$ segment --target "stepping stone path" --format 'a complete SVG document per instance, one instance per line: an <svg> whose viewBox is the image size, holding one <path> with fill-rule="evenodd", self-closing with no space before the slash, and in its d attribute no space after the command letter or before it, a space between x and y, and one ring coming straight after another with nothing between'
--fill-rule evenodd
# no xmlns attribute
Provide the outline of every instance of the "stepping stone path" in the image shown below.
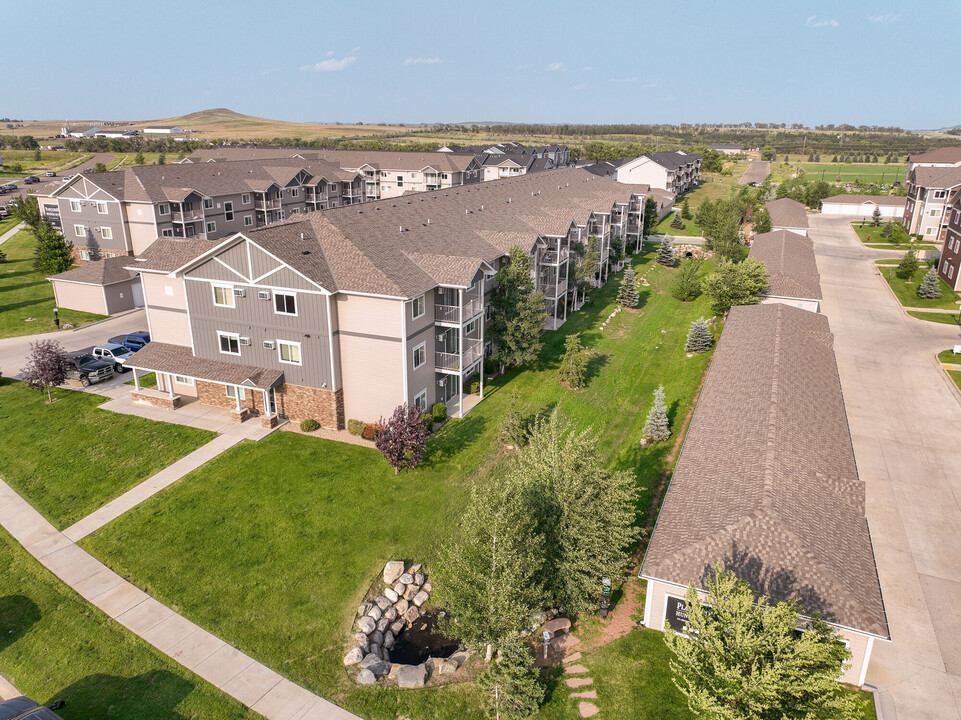
<svg viewBox="0 0 961 720"><path fill-rule="evenodd" d="M569 694L571 699L580 700L578 704L578 713L581 718L589 718L599 715L600 709L593 703L586 700L597 700L597 692L592 689ZM588 668L578 663L582 657L582 653L578 651L565 656L562 661L565 666L564 675L581 675L589 672ZM574 689L593 685L593 680L589 677L572 677L566 679L565 683L569 688ZM566 647L574 647L578 641L572 636L568 635L563 637L574 639Z"/></svg>

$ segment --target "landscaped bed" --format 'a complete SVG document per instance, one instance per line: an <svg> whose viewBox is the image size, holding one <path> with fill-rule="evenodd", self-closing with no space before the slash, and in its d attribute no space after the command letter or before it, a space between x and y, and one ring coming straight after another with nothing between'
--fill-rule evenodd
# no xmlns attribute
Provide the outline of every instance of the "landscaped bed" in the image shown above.
<svg viewBox="0 0 961 720"><path fill-rule="evenodd" d="M181 720L192 717L207 720L249 719L260 718L119 625L70 590L28 554L7 532L0 528L0 671L21 691L43 705L62 698L67 704L58 714L66 720L88 720L94 718L136 718L140 720Z"/></svg>
<svg viewBox="0 0 961 720"><path fill-rule="evenodd" d="M931 309L959 309L958 301L961 300L958 296L943 279L939 278L939 284L942 294L942 298L932 299L925 299L918 296L917 290L924 276L930 268L926 263L922 263L918 269L913 275L910 282L897 276L897 266L885 263L877 265L881 275L887 282L903 307Z"/></svg>
<svg viewBox="0 0 961 720"><path fill-rule="evenodd" d="M96 408L108 399L98 395L62 390L53 390L54 403L46 404L47 395L10 379L0 379L0 434L3 450L0 454L0 476L58 528L63 529L213 438L213 432L113 413Z"/></svg>
<svg viewBox="0 0 961 720"><path fill-rule="evenodd" d="M921 242L895 243L890 242L880 234L883 228L884 220L881 226L872 226L869 221L863 223L858 221L851 223L852 227L862 243L867 247L874 249L883 249L894 250L903 252L909 249L917 251L937 249L936 244Z"/></svg>
<svg viewBox="0 0 961 720"><path fill-rule="evenodd" d="M487 397L463 419L450 421L430 442L424 466L396 477L376 450L289 433L277 433L260 442L235 447L82 542L93 553L159 599L291 679L369 718L480 717L479 695L470 683L410 692L388 687L356 687L349 681L342 662L356 607L387 559L416 558L428 567L457 528L469 484L496 471L508 454L501 439L501 424L512 390L517 390L522 414L557 406L574 427L595 429L599 453L613 469L634 469L641 492L637 512L648 520L656 488L670 468L671 441L641 450L638 442L654 388L663 382L675 431L686 421L710 354L687 358L683 349L690 321L709 313L707 298L683 305L668 294L673 271L653 264L650 249L635 265L651 284L642 288L639 309L619 313L602 331L599 325L612 312L620 275L592 295L592 301L559 331L546 334L539 366L498 377L486 390ZM555 380L566 334L575 332L594 350L586 390L569 391ZM572 716L557 706L558 692L542 713L544 717ZM670 716L672 708L647 704L652 717ZM657 682L670 684L663 665Z"/></svg>

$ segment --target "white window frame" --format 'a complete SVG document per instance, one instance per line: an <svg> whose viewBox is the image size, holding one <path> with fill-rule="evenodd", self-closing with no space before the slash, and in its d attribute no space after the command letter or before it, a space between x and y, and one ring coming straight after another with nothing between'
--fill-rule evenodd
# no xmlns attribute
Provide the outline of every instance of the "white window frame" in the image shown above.
<svg viewBox="0 0 961 720"><path fill-rule="evenodd" d="M79 253L81 259L87 261L92 260L92 254L90 250L80 250Z"/></svg>
<svg viewBox="0 0 961 720"><path fill-rule="evenodd" d="M174 236L174 232L172 228L166 228L161 230L161 236L164 237L172 237Z"/></svg>
<svg viewBox="0 0 961 720"><path fill-rule="evenodd" d="M242 196L241 202L243 205L247 205L251 204L251 194L249 193L243 193Z"/></svg>
<svg viewBox="0 0 961 720"><path fill-rule="evenodd" d="M416 320L424 316L426 312L426 302L425 295L421 295L421 296L414 298L411 303L411 312L412 320Z"/></svg>
<svg viewBox="0 0 961 720"><path fill-rule="evenodd" d="M953 279L954 267L953 265L949 265L948 270L948 277L949 279Z"/></svg>
<svg viewBox="0 0 961 720"><path fill-rule="evenodd" d="M925 235L930 235L934 233L935 228L931 226L928 226L925 231Z"/></svg>
<svg viewBox="0 0 961 720"><path fill-rule="evenodd" d="M253 216L249 215L245 215L247 216L244 216L244 225L245 227L249 227L253 226Z"/></svg>
<svg viewBox="0 0 961 720"><path fill-rule="evenodd" d="M100 230L102 239L107 240L112 240L113 238L112 233L112 229L109 227L101 227Z"/></svg>
<svg viewBox="0 0 961 720"><path fill-rule="evenodd" d="M204 198L203 201L203 209L212 209L214 206L214 202L212 198Z"/></svg>
<svg viewBox="0 0 961 720"><path fill-rule="evenodd" d="M96 201L97 214L109 214L109 208L107 203L103 201Z"/></svg>
<svg viewBox="0 0 961 720"><path fill-rule="evenodd" d="M291 198L295 198L299 197L299 188L289 188L289 195Z"/></svg>
<svg viewBox="0 0 961 720"><path fill-rule="evenodd" d="M932 208L930 212L930 217L938 217L940 214L940 209L938 208Z"/></svg>
<svg viewBox="0 0 961 720"><path fill-rule="evenodd" d="M279 292L275 291L273 294L273 302L274 314L296 317L298 316L298 305L297 296L295 293L287 292ZM288 297L293 298L294 304L294 312L290 312L278 310L277 305L277 297Z"/></svg>
<svg viewBox="0 0 961 720"><path fill-rule="evenodd" d="M233 291L233 287L228 285L212 284L211 286L214 306L219 307L236 308L235 298ZM227 299L229 299L229 303L225 302L218 302L217 295L217 289L223 290Z"/></svg>
<svg viewBox="0 0 961 720"><path fill-rule="evenodd" d="M218 339L218 347L220 354L226 354L234 356L240 356L241 354L239 341L240 337L238 333L227 332L223 331L217 331ZM237 347L237 353L223 349L222 339L225 337L236 341Z"/></svg>
<svg viewBox="0 0 961 720"><path fill-rule="evenodd" d="M216 222L214 221L208 221L205 223L206 233L214 233L217 231Z"/></svg>
<svg viewBox="0 0 961 720"><path fill-rule="evenodd" d="M934 192L934 199L943 199L947 197L947 191L945 190L938 190Z"/></svg>
<svg viewBox="0 0 961 720"><path fill-rule="evenodd" d="M158 209L158 214L162 216L169 215L171 211L169 203L160 203Z"/></svg>
<svg viewBox="0 0 961 720"><path fill-rule="evenodd" d="M412 366L414 370L418 369L426 364L427 360L426 341L420 343L412 349ZM418 353L422 351L423 353L423 358L419 364L417 361Z"/></svg>
<svg viewBox="0 0 961 720"><path fill-rule="evenodd" d="M193 378L180 375L174 375L173 380L176 383L183 385L190 386L194 386L195 382Z"/></svg>
<svg viewBox="0 0 961 720"><path fill-rule="evenodd" d="M303 365L302 360L301 343L277 339L277 343L278 361L284 364ZM286 346L290 348L296 348L297 359L296 361L292 360L284 360L283 357L282 346Z"/></svg>
<svg viewBox="0 0 961 720"><path fill-rule="evenodd" d="M425 389L415 395L413 402L414 406L419 408L422 412L426 412L428 408L427 405L427 389ZM419 403L419 399L423 398L423 403L421 406Z"/></svg>
<svg viewBox="0 0 961 720"><path fill-rule="evenodd" d="M228 201L224 203L225 221L233 221L234 217L233 201Z"/></svg>
<svg viewBox="0 0 961 720"><path fill-rule="evenodd" d="M82 203L78 200L70 200L70 208L72 212L82 212Z"/></svg>
<svg viewBox="0 0 961 720"><path fill-rule="evenodd" d="M87 235L87 226L80 224L74 224L74 232L77 237L85 238Z"/></svg>
<svg viewBox="0 0 961 720"><path fill-rule="evenodd" d="M237 386L228 384L225 387L225 392L227 397L236 400L238 391L239 391L239 397L241 401L245 400L245 388L241 386Z"/></svg>

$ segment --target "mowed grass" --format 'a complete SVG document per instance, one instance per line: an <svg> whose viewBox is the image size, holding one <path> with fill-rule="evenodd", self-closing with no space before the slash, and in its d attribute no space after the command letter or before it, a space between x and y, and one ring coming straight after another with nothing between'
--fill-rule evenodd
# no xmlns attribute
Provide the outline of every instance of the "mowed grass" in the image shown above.
<svg viewBox="0 0 961 720"><path fill-rule="evenodd" d="M10 379L0 379L0 436L3 440L0 455L0 476L59 529L63 529L213 438L216 433L183 426L157 422L97 409L107 398L97 395L65 390L53 390L54 403L46 404L47 395Z"/></svg>
<svg viewBox="0 0 961 720"><path fill-rule="evenodd" d="M702 231L700 227L693 218L682 221L684 227L680 229L672 227L671 224L675 216L679 212L673 212L664 218L656 228L655 233L659 235L669 235L693 237L698 237L702 236Z"/></svg>
<svg viewBox="0 0 961 720"><path fill-rule="evenodd" d="M43 274L34 269L33 262L35 239L31 231L24 229L0 246L0 250L6 254L7 262L0 264L0 338L10 337L49 332L56 330L53 317L54 295L51 284ZM61 324L80 325L102 319L106 316L65 309L61 309L59 313Z"/></svg>
<svg viewBox="0 0 961 720"><path fill-rule="evenodd" d="M918 296L917 291L924 276L930 268L927 263L922 262L917 270L910 279L902 279L897 274L897 264L875 263L881 275L887 282L903 307L927 309L949 309L958 310L959 297L944 280L939 277L939 284L942 294L941 298L933 299L926 299Z"/></svg>
<svg viewBox="0 0 961 720"><path fill-rule="evenodd" d="M512 391L517 390L521 411L528 415L558 407L575 428L593 428L598 437L598 455L613 468L634 470L640 490L639 516L649 511L657 485L669 469L667 443L641 450L638 443L654 389L663 382L673 427L679 432L710 359L709 354L686 358L683 348L690 321L709 313L707 298L683 305L667 292L675 271L654 264L650 249L635 265L652 286L642 288L640 308L620 313L603 331L598 325L613 311L620 275L592 295L594 302L572 316L560 331L545 334L539 366L496 378L484 400L463 419L450 421L430 442L425 463L415 471L394 475L376 450L288 433L277 433L260 442L235 447L82 542L86 548L152 594L291 679L369 718L479 718L479 700L471 684L410 693L382 687L358 688L348 680L342 662L356 605L389 558L403 558L431 564L456 530L470 483L499 472L508 454L500 440L501 423ZM567 391L555 378L566 335L576 331L593 351L588 387L580 392Z"/></svg>
<svg viewBox="0 0 961 720"><path fill-rule="evenodd" d="M859 222L851 222L852 227L860 240L863 244L874 249L885 249L905 251L909 249L918 250L936 249L935 245L929 243L919 242L912 242L899 244L889 242L881 234L883 226L883 221L881 226L873 226L868 222L863 223Z"/></svg>
<svg viewBox="0 0 961 720"><path fill-rule="evenodd" d="M10 167L15 164L20 164L23 170L16 175L23 176L41 174L48 170L57 170L85 157L85 153L65 150L41 150L41 160L35 160L35 150L25 150L3 149L0 153L3 159L4 169L0 171L0 175L14 174L10 171Z"/></svg>
<svg viewBox="0 0 961 720"><path fill-rule="evenodd" d="M799 167L803 169L807 177L830 182L854 182L859 180L863 182L889 185L896 181L905 182L906 164L885 164L879 161L879 163L833 163L829 162L813 163L798 163Z"/></svg>
<svg viewBox="0 0 961 720"><path fill-rule="evenodd" d="M911 317L929 322L933 322L941 324L954 325L961 325L958 314L954 313L944 313L917 311L908 311L907 314Z"/></svg>
<svg viewBox="0 0 961 720"><path fill-rule="evenodd" d="M147 644L74 593L27 553L6 531L0 528L0 670L23 693L44 705L63 698L67 705L57 713L66 720L90 720L94 718L137 718L141 720L186 720L193 717L208 720L253 720L260 717Z"/></svg>

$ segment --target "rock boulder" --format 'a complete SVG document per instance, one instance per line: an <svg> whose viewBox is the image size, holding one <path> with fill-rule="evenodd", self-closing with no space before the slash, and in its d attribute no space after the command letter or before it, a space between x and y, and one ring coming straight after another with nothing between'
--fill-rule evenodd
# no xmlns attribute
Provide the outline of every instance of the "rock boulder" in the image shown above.
<svg viewBox="0 0 961 720"><path fill-rule="evenodd" d="M385 610L393 604L393 601L389 599L386 596L382 595L375 598L375 603L382 611Z"/></svg>
<svg viewBox="0 0 961 720"><path fill-rule="evenodd" d="M402 688L419 688L424 687L427 679L427 673L425 665L408 665L404 666L398 671L397 678L398 686Z"/></svg>
<svg viewBox="0 0 961 720"><path fill-rule="evenodd" d="M357 625L360 631L366 634L368 634L374 631L376 627L376 621L369 616L365 615L359 619Z"/></svg>
<svg viewBox="0 0 961 720"><path fill-rule="evenodd" d="M405 572L399 578L399 582L400 582L406 585L410 585L414 582L414 578L411 573Z"/></svg>
<svg viewBox="0 0 961 720"><path fill-rule="evenodd" d="M377 677L368 669L361 670L356 679L356 683L363 685L367 685L376 683Z"/></svg>
<svg viewBox="0 0 961 720"><path fill-rule="evenodd" d="M389 587L384 590L384 596L392 603L396 603L400 596L391 588Z"/></svg>
<svg viewBox="0 0 961 720"><path fill-rule="evenodd" d="M401 561L391 561L385 564L383 575L383 579L385 583L389 585L395 582L404 572L404 563Z"/></svg>
<svg viewBox="0 0 961 720"><path fill-rule="evenodd" d="M345 666L353 665L359 663L365 656L363 649L359 646L354 646L345 656L343 661Z"/></svg>
<svg viewBox="0 0 961 720"><path fill-rule="evenodd" d="M422 607L425 602L429 599L429 594L423 591L419 591L414 597L412 601L414 605L418 607Z"/></svg>

